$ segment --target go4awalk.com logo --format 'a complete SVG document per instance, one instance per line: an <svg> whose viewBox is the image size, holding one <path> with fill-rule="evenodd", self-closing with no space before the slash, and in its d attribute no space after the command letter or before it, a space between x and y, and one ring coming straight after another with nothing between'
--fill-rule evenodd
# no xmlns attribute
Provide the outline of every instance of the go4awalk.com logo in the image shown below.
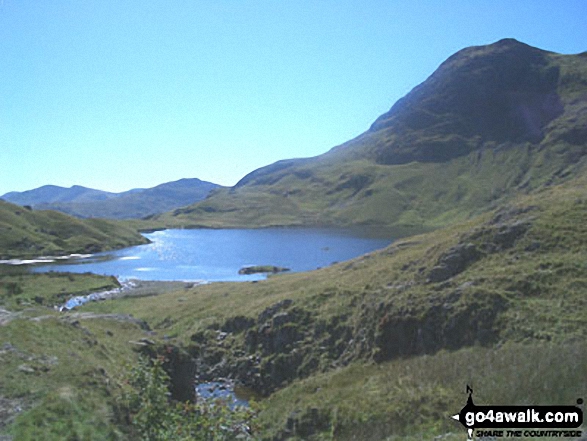
<svg viewBox="0 0 587 441"><path fill-rule="evenodd" d="M577 400L577 406L478 406L473 403L472 395L473 391L467 384L468 401L459 413L451 417L458 421L467 429L468 439L472 439L474 435L478 437L547 437L580 438L582 434L579 428L583 422L583 412L580 407L583 403L582 399Z"/></svg>

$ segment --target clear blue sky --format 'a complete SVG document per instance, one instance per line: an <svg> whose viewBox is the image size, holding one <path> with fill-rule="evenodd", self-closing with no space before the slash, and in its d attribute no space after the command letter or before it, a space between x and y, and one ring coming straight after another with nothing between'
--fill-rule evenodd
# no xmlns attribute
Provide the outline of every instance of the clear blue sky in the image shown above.
<svg viewBox="0 0 587 441"><path fill-rule="evenodd" d="M433 72L450 55L463 47L490 43L509 36L537 47L561 53L579 53L587 50L587 0L461 0L123 0L0 0L0 193L28 190L45 184L68 186L75 184L112 191L151 186L190 176L230 186L250 171L280 159L315 156L360 134L396 101Z"/></svg>

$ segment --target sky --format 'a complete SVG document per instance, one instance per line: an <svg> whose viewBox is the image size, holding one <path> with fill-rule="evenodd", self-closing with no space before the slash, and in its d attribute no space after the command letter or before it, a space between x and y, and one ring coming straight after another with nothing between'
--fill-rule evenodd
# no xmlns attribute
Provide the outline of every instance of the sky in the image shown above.
<svg viewBox="0 0 587 441"><path fill-rule="evenodd" d="M587 0L442 0L115 0L0 0L0 195L10 191L22 191L48 184L66 186L78 185L116 192L149 187L183 178L195 178L231 186L249 172L281 159L316 156L362 133L396 101L429 76L447 57L467 46L489 44L503 38L514 38L536 47L565 54L587 51Z"/></svg>

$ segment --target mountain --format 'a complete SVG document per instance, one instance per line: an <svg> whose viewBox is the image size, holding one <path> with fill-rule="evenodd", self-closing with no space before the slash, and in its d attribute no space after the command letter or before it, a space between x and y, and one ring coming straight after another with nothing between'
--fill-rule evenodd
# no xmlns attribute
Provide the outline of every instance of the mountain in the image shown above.
<svg viewBox="0 0 587 441"><path fill-rule="evenodd" d="M213 190L220 187L216 184L195 179L183 179L146 189L134 189L120 193L110 193L78 186L67 188L52 186L46 186L20 193L16 192L8 193L1 198L20 205L29 205L36 209L49 209L56 210L79 217L86 218L95 217L117 219L123 219L140 218L170 210L202 200Z"/></svg>
<svg viewBox="0 0 587 441"><path fill-rule="evenodd" d="M424 82L416 87L376 120L366 132L322 155L312 158L284 160L254 171L245 177L233 188L219 190L202 202L160 216L159 220L171 225L204 226L330 225L341 226L356 224L424 228L450 224L495 207L519 194L524 194L578 176L585 170L587 148L587 54L563 55L538 49L512 39L505 39L489 45L466 48L450 57Z"/></svg>
<svg viewBox="0 0 587 441"><path fill-rule="evenodd" d="M33 206L41 204L64 203L99 201L108 199L116 196L116 194L75 185L69 188L52 185L47 185L35 189L22 192L9 192L1 197L6 201L20 205L28 205Z"/></svg>
<svg viewBox="0 0 587 441"><path fill-rule="evenodd" d="M74 253L92 253L146 243L149 241L134 230L112 221L97 219L82 220L54 211L39 211L33 210L29 207L23 207L0 200L0 259L36 257L44 255L62 255Z"/></svg>

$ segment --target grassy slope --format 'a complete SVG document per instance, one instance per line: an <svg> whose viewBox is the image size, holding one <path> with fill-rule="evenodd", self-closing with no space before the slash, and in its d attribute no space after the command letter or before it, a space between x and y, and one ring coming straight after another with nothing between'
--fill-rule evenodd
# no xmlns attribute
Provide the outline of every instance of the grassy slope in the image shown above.
<svg viewBox="0 0 587 441"><path fill-rule="evenodd" d="M232 367L251 355L259 355L261 376L271 378L288 365L294 366L290 377L283 378L263 405L260 422L266 437L282 433L289 419L301 439L387 439L391 434L416 438L452 432L451 439L462 439L462 429L447 416L464 405L464 384L473 384L477 403L525 404L569 404L587 392L585 367L587 361L586 334L586 261L587 227L583 221L587 212L587 178L517 199L511 205L462 224L402 240L381 251L310 273L281 274L259 283L220 283L149 297L120 299L85 306L82 312L128 314L147 321L156 333L147 333L134 322L107 317L61 315L49 309L32 305L6 320L7 314L0 315L0 415L17 439L84 439L129 439L129 429L116 420L116 404L128 366L137 360L134 342L147 335L164 345L177 344L197 358L214 357ZM285 352L250 351L244 342L245 332L233 332L218 340L218 333L235 314L256 320L260 313L286 298L294 301L286 310L295 320L289 323L300 335ZM435 283L426 282L433 268L458 243L473 243L480 247L498 242L496 234L519 222L530 224L509 248L488 250L454 277ZM440 346L420 347L409 336L394 343L406 353L397 355L386 342L394 342L393 322L401 317L411 317L425 333L432 324L434 333L447 338ZM88 275L73 281L66 275L54 275L52 280L19 280L30 291L49 298L64 290L72 293L101 282ZM475 323L491 312L496 298L505 301L493 318L480 327ZM449 312L440 323L431 311L437 311L440 304ZM461 333L474 335L471 340L458 340ZM292 354L301 354L302 361L291 358ZM274 322L270 332L280 329Z"/></svg>
<svg viewBox="0 0 587 441"><path fill-rule="evenodd" d="M69 298L112 289L120 286L115 277L105 277L88 273L84 274L69 273L65 274L52 272L40 274L29 273L27 268L0 267L0 307L12 311L21 310L36 305L41 305L49 307L65 303Z"/></svg>
<svg viewBox="0 0 587 441"><path fill-rule="evenodd" d="M147 243L145 239L133 229L111 221L96 219L80 220L61 213L50 211L34 211L12 204L0 201L0 258L4 259L14 257L36 257L43 255L95 252L138 244Z"/></svg>
<svg viewBox="0 0 587 441"><path fill-rule="evenodd" d="M126 312L145 320L205 362L207 356L232 367L251 355L261 357L257 367L262 377L276 380L266 390L278 390L269 397L262 419L268 433L277 433L285 427L288 418L299 426L298 436L308 439L308 427L321 427L326 438L333 430L338 438L382 439L391 434L437 434L461 430L445 417L464 405L462 389L467 382L474 384L479 401L506 403L570 403L587 392L585 369L587 262L584 251L587 241L587 226L583 221L587 215L586 178L514 200L509 206L464 223L400 241L379 252L310 273L278 275L260 283L219 283L157 297L106 302L87 307L97 312ZM218 331L226 329L230 318L238 314L255 320L266 308L284 299L292 299L287 327L298 335L285 352L248 347L244 336L261 323L218 339ZM434 268L460 244L473 244L480 253L463 270L444 281L428 282ZM507 237L513 225L526 225L520 234ZM284 328L269 320L269 335Z"/></svg>
<svg viewBox="0 0 587 441"><path fill-rule="evenodd" d="M104 318L82 318L70 319L52 311L39 309L31 309L0 327L0 423L0 434L7 430L18 440L107 439L129 439L114 423L116 419L116 396L120 393L122 380L138 357L129 341L133 341L145 336L144 331L134 323Z"/></svg>
<svg viewBox="0 0 587 441"><path fill-rule="evenodd" d="M585 146L587 119L587 57L575 55L561 55L544 52L516 43L513 48L538 59L532 75L539 81L556 73L556 82L547 86L553 89L546 92L534 91L532 81L525 85L529 90L522 93L489 90L487 94L503 93L503 101L518 99L520 108L542 121L544 138L526 140L504 120L489 134L476 135L474 125L483 125L483 113L476 120L467 118L467 107L483 107L481 103L455 102L447 111L442 103L455 101L451 97L465 94L459 87L465 79L479 88L486 80L488 88L495 87L485 65L476 65L476 59L491 63L498 54L497 45L465 50L449 59L446 65L404 99L413 102L407 109L400 109L360 136L316 158L280 162L253 172L233 188L218 191L201 203L159 217L159 221L169 226L218 227L318 224L334 225L371 224L416 227L436 227L463 220L504 203L517 195L531 192L546 184L558 183L579 174L587 162ZM549 96L556 97L555 114L545 116L540 113L549 103L537 103ZM445 76L463 75L463 80L444 81ZM489 101L485 104L499 108L500 102ZM495 108L486 107L486 113L500 113ZM419 162L409 162L412 154ZM503 68L514 70L515 64Z"/></svg>

